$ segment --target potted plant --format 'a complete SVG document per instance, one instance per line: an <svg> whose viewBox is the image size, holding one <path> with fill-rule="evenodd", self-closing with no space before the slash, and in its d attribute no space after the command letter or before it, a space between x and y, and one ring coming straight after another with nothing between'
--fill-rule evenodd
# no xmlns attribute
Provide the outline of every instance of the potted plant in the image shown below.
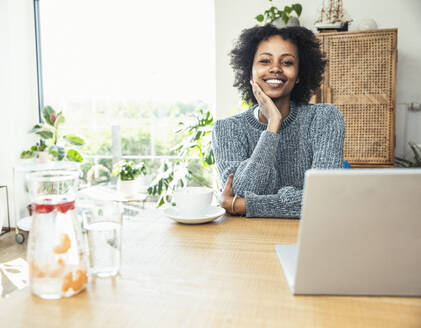
<svg viewBox="0 0 421 328"><path fill-rule="evenodd" d="M153 196L158 195L157 207L167 204L172 202L172 196L176 188L187 186L189 181L193 181L197 184L211 188L213 187L203 177L198 174L190 164L191 158L199 158L201 162L202 167L208 167L213 165L215 161L211 140L211 133L213 125L213 118L211 112L200 109L193 115L191 122L178 122L179 127L175 133L183 135L183 141L172 149L177 153L178 159L172 162L166 161L163 163L157 176L152 182L148 189L148 194Z"/></svg>
<svg viewBox="0 0 421 328"><path fill-rule="evenodd" d="M35 124L29 132L34 134L40 137L41 141L39 142L28 150L23 151L21 154L21 158L39 157L40 152L44 151L49 153L46 155L41 155L44 158L49 156L55 160L61 161L62 160L67 160L77 162L82 162L83 158L79 151L75 148L78 146L82 146L85 142L83 138L74 134L62 134L60 127L66 121L61 111L57 112L50 106L45 106L42 112L44 123Z"/></svg>
<svg viewBox="0 0 421 328"><path fill-rule="evenodd" d="M396 157L395 160L395 164L400 167L413 168L421 168L421 146L411 141L408 143L413 153L413 160L408 160L404 158Z"/></svg>
<svg viewBox="0 0 421 328"><path fill-rule="evenodd" d="M271 6L269 9L265 10L263 14L258 14L255 18L259 23L268 24L268 23L273 24L279 28L287 26L300 26L298 18L300 17L302 10L302 5L298 3L289 6L285 6L283 10L280 9L275 6ZM295 12L296 16L290 15ZM271 2L273 0L268 0Z"/></svg>
<svg viewBox="0 0 421 328"><path fill-rule="evenodd" d="M49 159L49 155L46 143L38 142L35 145L31 146L29 150L25 150L20 154L20 158L23 159L31 159L35 157L39 163L46 163Z"/></svg>
<svg viewBox="0 0 421 328"><path fill-rule="evenodd" d="M143 162L136 164L131 161L122 160L114 165L112 174L118 177L117 185L117 189L123 196L127 197L131 197L135 196L138 191L138 186L136 178L141 175L146 175L147 172L145 164Z"/></svg>

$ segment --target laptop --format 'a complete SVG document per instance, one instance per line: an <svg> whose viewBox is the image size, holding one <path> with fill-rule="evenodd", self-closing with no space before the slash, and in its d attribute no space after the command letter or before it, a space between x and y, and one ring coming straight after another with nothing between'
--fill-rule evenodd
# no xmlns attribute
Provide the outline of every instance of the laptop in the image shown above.
<svg viewBox="0 0 421 328"><path fill-rule="evenodd" d="M283 244L275 246L283 271L292 294L323 295L421 296L421 169L357 169L319 170L313 169L306 172L304 187L303 204L297 244Z"/></svg>

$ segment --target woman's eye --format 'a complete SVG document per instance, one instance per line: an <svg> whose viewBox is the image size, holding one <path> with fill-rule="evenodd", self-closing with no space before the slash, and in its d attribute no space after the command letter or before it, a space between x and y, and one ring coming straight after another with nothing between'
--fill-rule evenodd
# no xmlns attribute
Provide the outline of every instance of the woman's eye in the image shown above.
<svg viewBox="0 0 421 328"><path fill-rule="evenodd" d="M293 65L293 62L289 61L286 61L282 62L282 65L286 66L290 66Z"/></svg>
<svg viewBox="0 0 421 328"><path fill-rule="evenodd" d="M262 63L266 64L270 62L270 61L266 59L259 60L260 63Z"/></svg>

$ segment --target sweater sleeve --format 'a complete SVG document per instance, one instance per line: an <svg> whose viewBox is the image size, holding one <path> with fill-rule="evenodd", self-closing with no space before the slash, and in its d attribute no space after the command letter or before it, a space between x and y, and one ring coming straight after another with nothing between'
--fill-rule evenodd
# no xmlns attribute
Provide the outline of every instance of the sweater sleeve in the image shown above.
<svg viewBox="0 0 421 328"><path fill-rule="evenodd" d="M337 168L343 168L343 156L345 132L345 125L343 117L340 111L334 106L328 106L324 105L315 116L310 127L310 137L313 154L312 168L322 168L326 169ZM291 186L287 186L278 190L277 194L269 195L257 195L251 192L245 193L246 205L246 217L271 217L294 218L300 218L302 203L303 190Z"/></svg>
<svg viewBox="0 0 421 328"><path fill-rule="evenodd" d="M327 169L340 168L344 168L344 150L345 128L345 124L343 116L339 109L332 105L325 105L326 106L322 106L313 120L310 129L310 138L313 151L313 157L312 168Z"/></svg>
<svg viewBox="0 0 421 328"><path fill-rule="evenodd" d="M276 192L277 188L278 174L274 165L275 158L280 136L269 131L262 132L255 148L251 155L249 153L249 146L246 139L246 135L243 131L240 123L232 118L216 121L212 134L213 149L217 166L223 186L231 173L235 173L233 183L233 192L244 198L246 190L258 195L263 194L269 190Z"/></svg>

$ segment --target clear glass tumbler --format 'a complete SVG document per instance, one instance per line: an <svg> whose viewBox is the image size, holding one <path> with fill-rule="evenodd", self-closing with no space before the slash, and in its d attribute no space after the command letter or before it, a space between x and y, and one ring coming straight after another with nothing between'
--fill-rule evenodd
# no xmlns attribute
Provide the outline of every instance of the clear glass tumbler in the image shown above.
<svg viewBox="0 0 421 328"><path fill-rule="evenodd" d="M33 221L28 241L27 258L29 266L29 273L30 287L33 294L45 299L56 299L75 295L84 289L88 280L86 253L82 237L81 227L76 213L75 202L78 180L78 171L60 171L44 171L27 174L27 179L32 205Z"/></svg>
<svg viewBox="0 0 421 328"><path fill-rule="evenodd" d="M94 204L90 210L85 211L84 216L84 227L87 232L87 248L89 255L89 270L90 274L103 278L113 276L119 273L121 262L121 250L122 218L122 213L118 202L108 201L110 202L101 202Z"/></svg>

